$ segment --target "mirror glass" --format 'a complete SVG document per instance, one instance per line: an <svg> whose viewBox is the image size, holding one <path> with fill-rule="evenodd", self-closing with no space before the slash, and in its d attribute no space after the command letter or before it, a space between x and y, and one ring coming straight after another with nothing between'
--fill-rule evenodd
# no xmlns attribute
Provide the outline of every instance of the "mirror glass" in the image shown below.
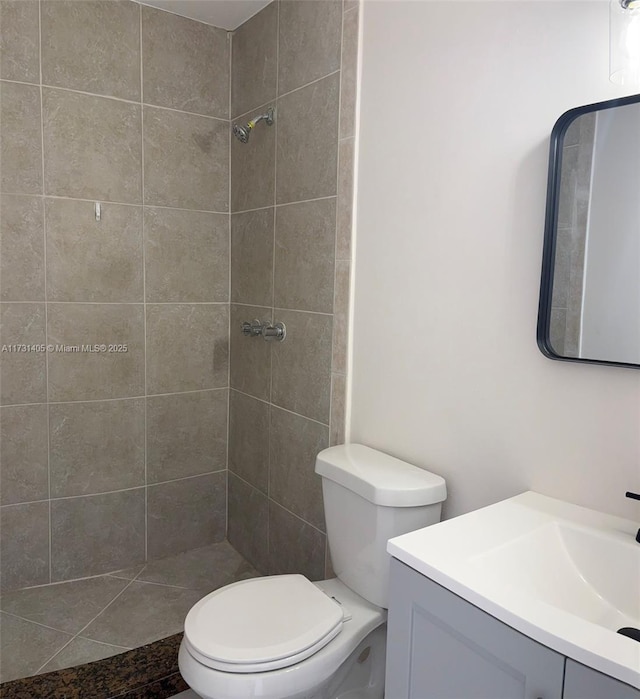
<svg viewBox="0 0 640 699"><path fill-rule="evenodd" d="M561 116L552 131L542 277L538 323L538 344L543 353L550 358L628 366L640 366L640 95L573 109Z"/></svg>

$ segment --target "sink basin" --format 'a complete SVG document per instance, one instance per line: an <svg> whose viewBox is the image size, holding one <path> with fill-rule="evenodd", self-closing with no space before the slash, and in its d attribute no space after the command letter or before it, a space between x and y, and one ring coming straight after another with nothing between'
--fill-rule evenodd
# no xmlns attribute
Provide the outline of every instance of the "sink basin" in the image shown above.
<svg viewBox="0 0 640 699"><path fill-rule="evenodd" d="M495 617L532 638L564 655L640 689L640 642L616 633L622 627L640 628L640 546L634 539L639 524L534 493L528 492L499 503L390 540L387 547L390 554Z"/></svg>
<svg viewBox="0 0 640 699"><path fill-rule="evenodd" d="M622 627L640 627L640 546L635 541L605 534L599 530L575 526L559 520L536 528L530 533L472 558L470 562L492 585L516 588L521 595L526 595L610 630L615 631Z"/></svg>

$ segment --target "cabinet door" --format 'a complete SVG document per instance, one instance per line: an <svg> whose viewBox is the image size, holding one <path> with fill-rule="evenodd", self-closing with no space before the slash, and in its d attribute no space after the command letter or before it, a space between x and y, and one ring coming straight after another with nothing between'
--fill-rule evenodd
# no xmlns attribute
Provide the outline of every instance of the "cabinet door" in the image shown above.
<svg viewBox="0 0 640 699"><path fill-rule="evenodd" d="M393 558L391 572L387 654L386 699L561 699L565 657L535 642Z"/></svg>
<svg viewBox="0 0 640 699"><path fill-rule="evenodd" d="M565 683L563 699L640 699L640 691L628 685L567 658L565 672Z"/></svg>

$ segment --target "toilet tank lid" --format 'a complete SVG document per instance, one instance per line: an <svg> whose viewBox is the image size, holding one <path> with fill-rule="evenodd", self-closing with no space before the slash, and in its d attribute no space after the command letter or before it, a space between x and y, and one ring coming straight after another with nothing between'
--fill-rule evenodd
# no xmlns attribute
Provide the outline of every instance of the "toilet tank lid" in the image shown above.
<svg viewBox="0 0 640 699"><path fill-rule="evenodd" d="M320 452L316 459L316 473L349 489L374 504L382 506L403 507L421 506L443 502L446 498L446 485L443 478L423 469L361 444L346 444L328 448Z"/></svg>

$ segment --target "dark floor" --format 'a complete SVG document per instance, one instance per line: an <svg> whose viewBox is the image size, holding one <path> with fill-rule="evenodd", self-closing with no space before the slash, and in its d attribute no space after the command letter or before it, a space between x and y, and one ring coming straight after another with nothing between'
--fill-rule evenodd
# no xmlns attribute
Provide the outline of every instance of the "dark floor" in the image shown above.
<svg viewBox="0 0 640 699"><path fill-rule="evenodd" d="M48 672L106 658L181 632L186 614L196 601L213 590L234 581L257 576L257 572L226 541L157 561L132 569L86 579L8 592L0 596L0 682Z"/></svg>

